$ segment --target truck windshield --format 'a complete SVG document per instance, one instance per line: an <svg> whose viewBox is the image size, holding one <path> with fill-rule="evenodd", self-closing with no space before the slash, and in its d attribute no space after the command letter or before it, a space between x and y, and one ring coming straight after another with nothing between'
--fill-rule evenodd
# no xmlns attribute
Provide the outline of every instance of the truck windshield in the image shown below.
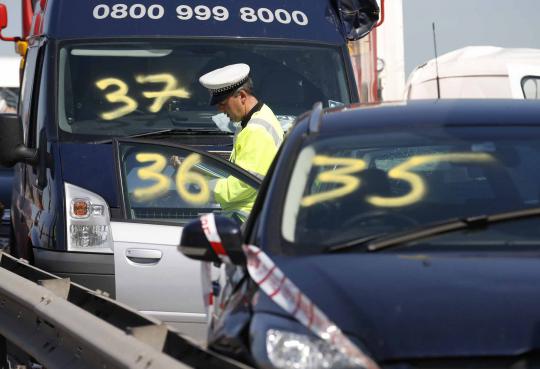
<svg viewBox="0 0 540 369"><path fill-rule="evenodd" d="M96 136L125 136L166 129L191 129L226 130L232 127L225 114L219 115L215 107L209 105L209 93L198 81L200 76L214 69L235 63L245 63L250 65L255 95L272 109L286 129L292 122L295 116L311 108L315 102L322 101L325 106L334 106L351 102L349 87L342 50L338 47L303 43L280 43L245 41L221 41L154 40L145 42L111 42L66 44L60 51L58 105L61 139L72 140L86 140Z"/></svg>

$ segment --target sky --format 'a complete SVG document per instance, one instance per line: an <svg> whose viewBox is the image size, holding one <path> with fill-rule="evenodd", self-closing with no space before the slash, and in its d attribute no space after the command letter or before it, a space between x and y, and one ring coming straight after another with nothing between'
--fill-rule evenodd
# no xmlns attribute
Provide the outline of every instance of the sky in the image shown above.
<svg viewBox="0 0 540 369"><path fill-rule="evenodd" d="M20 0L1 0L1 3L5 4L7 8L8 14L8 27L2 31L2 35L8 37L19 36L22 34L21 25L21 9ZM2 41L0 39L0 56L18 56L14 50L14 43Z"/></svg>
<svg viewBox="0 0 540 369"><path fill-rule="evenodd" d="M435 22L438 54L441 55L447 52L470 45L484 45L506 47L540 48L540 0L403 0L403 8L405 63L405 76L409 74L414 67L434 57L432 30L432 22Z"/></svg>

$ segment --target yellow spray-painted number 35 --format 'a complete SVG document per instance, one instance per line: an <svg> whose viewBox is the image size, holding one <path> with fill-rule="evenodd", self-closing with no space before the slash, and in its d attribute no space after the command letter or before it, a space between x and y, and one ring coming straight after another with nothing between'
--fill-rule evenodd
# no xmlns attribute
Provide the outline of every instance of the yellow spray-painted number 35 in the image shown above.
<svg viewBox="0 0 540 369"><path fill-rule="evenodd" d="M162 173L167 164L167 160L164 155L155 153L138 153L135 157L138 162L143 163L151 162L152 164L137 170L137 175L141 180L148 181L154 181L154 184L148 187L134 189L133 194L137 201L149 201L159 197L167 193L170 187L171 179ZM202 158L200 154L193 153L186 157L178 169L175 179L177 192L184 201L194 204L202 204L207 203L210 199L210 192L208 183L204 176L198 173L191 171L193 167L202 162ZM198 187L198 191L194 194L187 189L189 184L194 184Z"/></svg>
<svg viewBox="0 0 540 369"><path fill-rule="evenodd" d="M307 196L301 200L301 205L307 207L315 204L344 196L356 190L360 184L360 179L349 174L357 173L366 168L366 164L362 159L332 157L318 155L313 158L313 164L316 166L334 166L338 165L343 166L342 168L321 172L316 179L322 183L338 183L343 185L342 187L328 191Z"/></svg>
<svg viewBox="0 0 540 369"><path fill-rule="evenodd" d="M367 201L373 205L381 207L398 207L410 205L419 201L423 198L426 192L426 186L424 180L417 174L410 172L413 168L431 163L446 162L485 162L494 161L494 159L490 154L484 153L449 153L445 154L437 154L414 156L406 161L391 169L388 173L389 178L407 181L411 188L410 192L403 196L392 198L386 198L378 196L368 196Z"/></svg>
<svg viewBox="0 0 540 369"><path fill-rule="evenodd" d="M383 207L397 207L408 206L421 200L424 196L426 192L426 186L424 181L421 176L410 171L416 167L431 163L444 162L494 162L495 160L490 154L484 153L448 153L446 154L435 154L414 156L393 168L388 173L388 177L392 179L402 180L408 183L411 188L407 194L397 197L367 196L366 201L374 206ZM356 190L360 185L360 180L350 174L362 172L367 166L365 162L360 159L348 158L338 158L319 155L314 157L313 162L314 166L344 165L343 168L335 169L319 173L316 180L326 183L334 183L343 184L342 187L328 191L304 197L301 202L301 205L307 207L322 202L338 198L349 194Z"/></svg>

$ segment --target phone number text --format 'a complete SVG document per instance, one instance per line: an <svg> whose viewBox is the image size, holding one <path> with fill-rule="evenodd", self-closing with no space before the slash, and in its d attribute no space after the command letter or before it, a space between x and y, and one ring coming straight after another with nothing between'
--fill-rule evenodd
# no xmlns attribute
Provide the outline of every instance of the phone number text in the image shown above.
<svg viewBox="0 0 540 369"><path fill-rule="evenodd" d="M139 4L134 4L130 5L118 3L113 5L101 4L96 5L93 10L93 17L98 20L111 19L145 19L158 20L164 17L166 10L162 5L158 4L147 5ZM308 26L309 20L306 14L299 10L294 10L261 8L241 7L238 13L240 20L248 23L261 22L266 23L295 24L301 26ZM223 6L215 6L211 8L205 5L198 5L193 7L189 5L178 5L176 8L176 17L182 21L196 20L201 21L206 21L213 20L223 22L228 20L231 16L229 9Z"/></svg>

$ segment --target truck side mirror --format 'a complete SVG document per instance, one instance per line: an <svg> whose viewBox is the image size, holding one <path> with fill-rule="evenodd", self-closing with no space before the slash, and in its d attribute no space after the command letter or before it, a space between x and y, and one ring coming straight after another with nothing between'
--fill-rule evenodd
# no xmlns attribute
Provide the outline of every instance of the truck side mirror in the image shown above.
<svg viewBox="0 0 540 369"><path fill-rule="evenodd" d="M201 220L199 219L186 225L183 230L180 242L180 249L183 254L190 258L203 261L212 262L221 262L224 260L219 257L215 247L211 246L204 232ZM235 265L243 265L247 262L242 247L243 244L241 231L239 225L232 219L221 216L215 216L215 221L217 230L222 242L221 246L231 263Z"/></svg>
<svg viewBox="0 0 540 369"><path fill-rule="evenodd" d="M5 5L4 4L0 4L0 30L1 30L5 29L8 25L8 20L7 9Z"/></svg>
<svg viewBox="0 0 540 369"><path fill-rule="evenodd" d="M37 163L37 150L27 148L23 142L22 125L18 115L14 114L0 114L0 164L7 167L11 167L17 163L22 162L33 165Z"/></svg>
<svg viewBox="0 0 540 369"><path fill-rule="evenodd" d="M366 36L379 21L380 13L380 9L376 0L331 0L336 10L348 41L354 41ZM383 4L384 0L382 0L381 4Z"/></svg>

